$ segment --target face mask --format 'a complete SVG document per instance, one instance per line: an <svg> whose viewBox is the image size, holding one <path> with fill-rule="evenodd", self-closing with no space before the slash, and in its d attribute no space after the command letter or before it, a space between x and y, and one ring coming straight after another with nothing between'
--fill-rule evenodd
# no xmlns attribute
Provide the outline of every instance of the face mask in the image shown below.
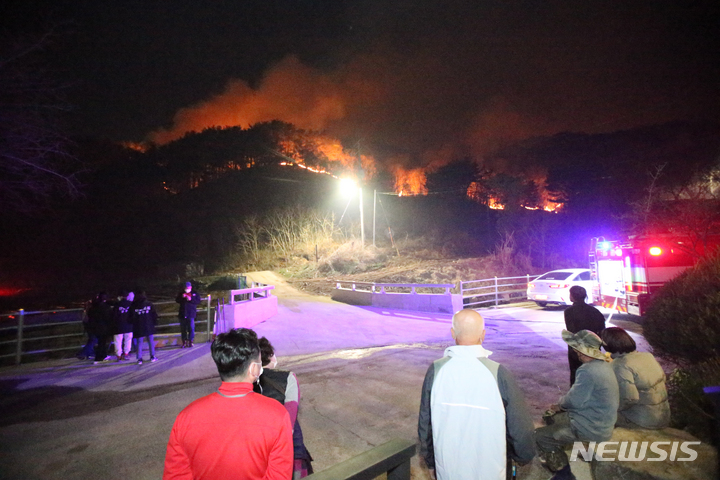
<svg viewBox="0 0 720 480"><path fill-rule="evenodd" d="M260 371L256 379L256 382L258 382L260 377L262 374L264 370L262 364L259 362L253 362L253 364L256 364L260 366Z"/></svg>
<svg viewBox="0 0 720 480"><path fill-rule="evenodd" d="M190 293L191 292L191 288L186 288L185 291L186 293Z"/></svg>

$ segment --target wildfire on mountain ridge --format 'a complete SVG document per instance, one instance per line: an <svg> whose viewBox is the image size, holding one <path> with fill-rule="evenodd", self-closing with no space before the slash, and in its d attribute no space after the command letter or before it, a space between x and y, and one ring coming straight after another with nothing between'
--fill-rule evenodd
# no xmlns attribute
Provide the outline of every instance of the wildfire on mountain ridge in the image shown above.
<svg viewBox="0 0 720 480"><path fill-rule="evenodd" d="M391 169L395 177L395 191L400 196L428 195L428 190L426 186L427 178L424 168L406 169L400 166L396 166Z"/></svg>

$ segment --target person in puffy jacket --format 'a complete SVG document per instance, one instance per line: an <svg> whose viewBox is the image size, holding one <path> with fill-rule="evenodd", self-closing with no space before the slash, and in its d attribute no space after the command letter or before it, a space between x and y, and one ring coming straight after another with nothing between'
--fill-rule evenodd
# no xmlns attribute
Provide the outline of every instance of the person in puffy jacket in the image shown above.
<svg viewBox="0 0 720 480"><path fill-rule="evenodd" d="M295 375L292 371L281 370L276 368L278 364L274 348L267 338L261 337L258 342L260 350L263 370L258 382L254 386L254 391L267 397L272 398L283 404L288 412L293 430L293 449L294 453L293 472L293 480L304 478L313 473L312 462L313 460L305 445L301 428L297 418L298 414L300 395L299 385Z"/></svg>
<svg viewBox="0 0 720 480"><path fill-rule="evenodd" d="M613 359L612 366L618 382L620 397L620 401L616 426L628 428L639 427L650 429L660 429L668 426L670 421L670 410L665 382L665 374L661 367L651 353L636 351L636 343L624 329L616 327L604 329L602 336L606 351L610 352Z"/></svg>

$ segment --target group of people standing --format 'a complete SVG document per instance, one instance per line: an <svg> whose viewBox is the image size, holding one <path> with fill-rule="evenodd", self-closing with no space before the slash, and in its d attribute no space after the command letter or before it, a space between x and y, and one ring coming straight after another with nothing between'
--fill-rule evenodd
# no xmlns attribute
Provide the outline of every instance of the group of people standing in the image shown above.
<svg viewBox="0 0 720 480"><path fill-rule="evenodd" d="M669 425L670 413L663 370L651 354L637 352L635 342L625 330L615 327L605 329L605 318L593 306L585 305L586 291L579 286L571 291L574 306L565 311L566 328L561 336L569 348L570 390L544 415L545 426L535 428L523 394L512 373L504 366L489 359L491 352L483 347L486 333L484 318L475 310L462 310L453 315L451 333L455 345L447 348L443 357L429 365L422 388L418 425L420 455L434 480L514 479L514 463L527 464L538 454L546 467L553 472L552 480L574 479L564 448L576 441L602 442L610 439L615 427L658 429ZM192 402L176 417L167 447L163 479L193 479L235 478L281 480L301 478L312 472L310 455L305 447L297 419L299 392L298 380L292 372L279 370L273 347L265 338L258 339L254 331L242 328L219 334L210 348L222 382L216 392Z"/></svg>
<svg viewBox="0 0 720 480"><path fill-rule="evenodd" d="M481 315L473 310L464 310L454 314L451 333L456 345L446 349L444 357L430 364L423 385L418 427L420 454L434 479L514 479L513 461L525 465L538 453L544 465L553 473L552 480L570 480L575 479L564 449L577 441L601 442L610 440L614 427L657 429L667 427L671 418L663 370L650 353L636 351L636 343L626 331L617 327L605 328L605 317L595 308L584 303L586 292L583 287L573 287L570 294L574 305L565 311L566 330L561 335L569 349L570 389L543 417L546 425L535 429L522 393L510 372L503 366L488 359L490 352L482 346L485 336L485 325Z"/></svg>
<svg viewBox="0 0 720 480"><path fill-rule="evenodd" d="M571 287L570 294L573 305L564 312L567 330L562 331L562 338L568 345L571 388L558 404L552 406L545 417L547 425L536 430L536 439L539 452L547 468L553 472L555 480L574 479L564 447L576 441L590 441L601 442L610 440L615 427L654 429L666 428L670 422L670 410L665 381L665 373L653 355L647 352L637 352L635 340L623 329L618 327L605 328L605 318L595 307L585 304L586 292L582 286Z"/></svg>
<svg viewBox="0 0 720 480"><path fill-rule="evenodd" d="M109 346L114 343L115 360L119 362L130 360L131 351L136 351L136 360L139 365L143 364L144 343L147 341L150 354L150 362L157 362L155 338L158 315L142 288L135 291L122 291L116 301L111 301L107 293L101 292L94 297L87 310L85 327L87 334L87 342L78 355L81 359L94 359L95 365L114 360L109 354ZM202 300L199 294L193 290L191 282L186 282L184 289L176 296L176 301L179 305L178 317L180 321L182 348L191 348L194 344L195 330L194 325L198 305Z"/></svg>
<svg viewBox="0 0 720 480"><path fill-rule="evenodd" d="M99 364L113 360L108 356L110 343L114 342L116 361L128 361L134 344L136 351L137 364L143 364L143 342L148 341L151 356L149 361L156 362L154 335L157 322L157 312L143 290L138 289L134 292L130 291L123 291L116 301L110 301L106 292L99 292L92 301L87 311L87 321L85 325L88 337L87 342L79 354L80 358L94 358L94 363Z"/></svg>

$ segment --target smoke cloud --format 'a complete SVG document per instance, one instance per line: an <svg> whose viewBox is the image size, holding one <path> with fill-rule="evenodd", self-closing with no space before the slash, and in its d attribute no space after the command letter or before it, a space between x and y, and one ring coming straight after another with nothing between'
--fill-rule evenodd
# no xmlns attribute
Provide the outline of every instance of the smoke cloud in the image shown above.
<svg viewBox="0 0 720 480"><path fill-rule="evenodd" d="M345 20L356 32L323 68L308 66L291 54L272 66L254 87L241 80L229 80L223 93L178 110L169 129L158 129L148 136L153 142L166 143L189 132L215 126L243 126L277 119L339 139L359 142L362 153L374 156L384 166L396 165L407 171L420 167L429 171L455 159L469 156L479 161L490 162L495 151L524 139L567 131L600 133L687 117L709 109L706 92L717 87L705 77L688 75L680 66L686 64L689 69L705 64L710 50L701 37L678 31L676 37L660 33L667 18L684 18L690 26L702 19L702 9L684 9L668 4L661 9L647 7L639 13L625 9L623 1L601 10L589 4L541 4L521 9L512 3L462 2L426 2L363 0L347 10ZM493 160L490 167L519 169ZM679 101L676 93L695 92ZM673 42L685 42L682 51Z"/></svg>
<svg viewBox="0 0 720 480"><path fill-rule="evenodd" d="M342 79L323 74L302 64L294 57L287 57L268 71L258 89L254 90L245 82L238 80L230 80L222 93L196 105L183 108L176 113L171 129L159 129L149 135L150 140L161 145L181 137L187 132L200 131L209 127L240 126L246 128L256 123L275 120L281 120L293 124L299 128L320 131L326 130L334 122L346 117L349 103L355 100L349 92L350 88Z"/></svg>

